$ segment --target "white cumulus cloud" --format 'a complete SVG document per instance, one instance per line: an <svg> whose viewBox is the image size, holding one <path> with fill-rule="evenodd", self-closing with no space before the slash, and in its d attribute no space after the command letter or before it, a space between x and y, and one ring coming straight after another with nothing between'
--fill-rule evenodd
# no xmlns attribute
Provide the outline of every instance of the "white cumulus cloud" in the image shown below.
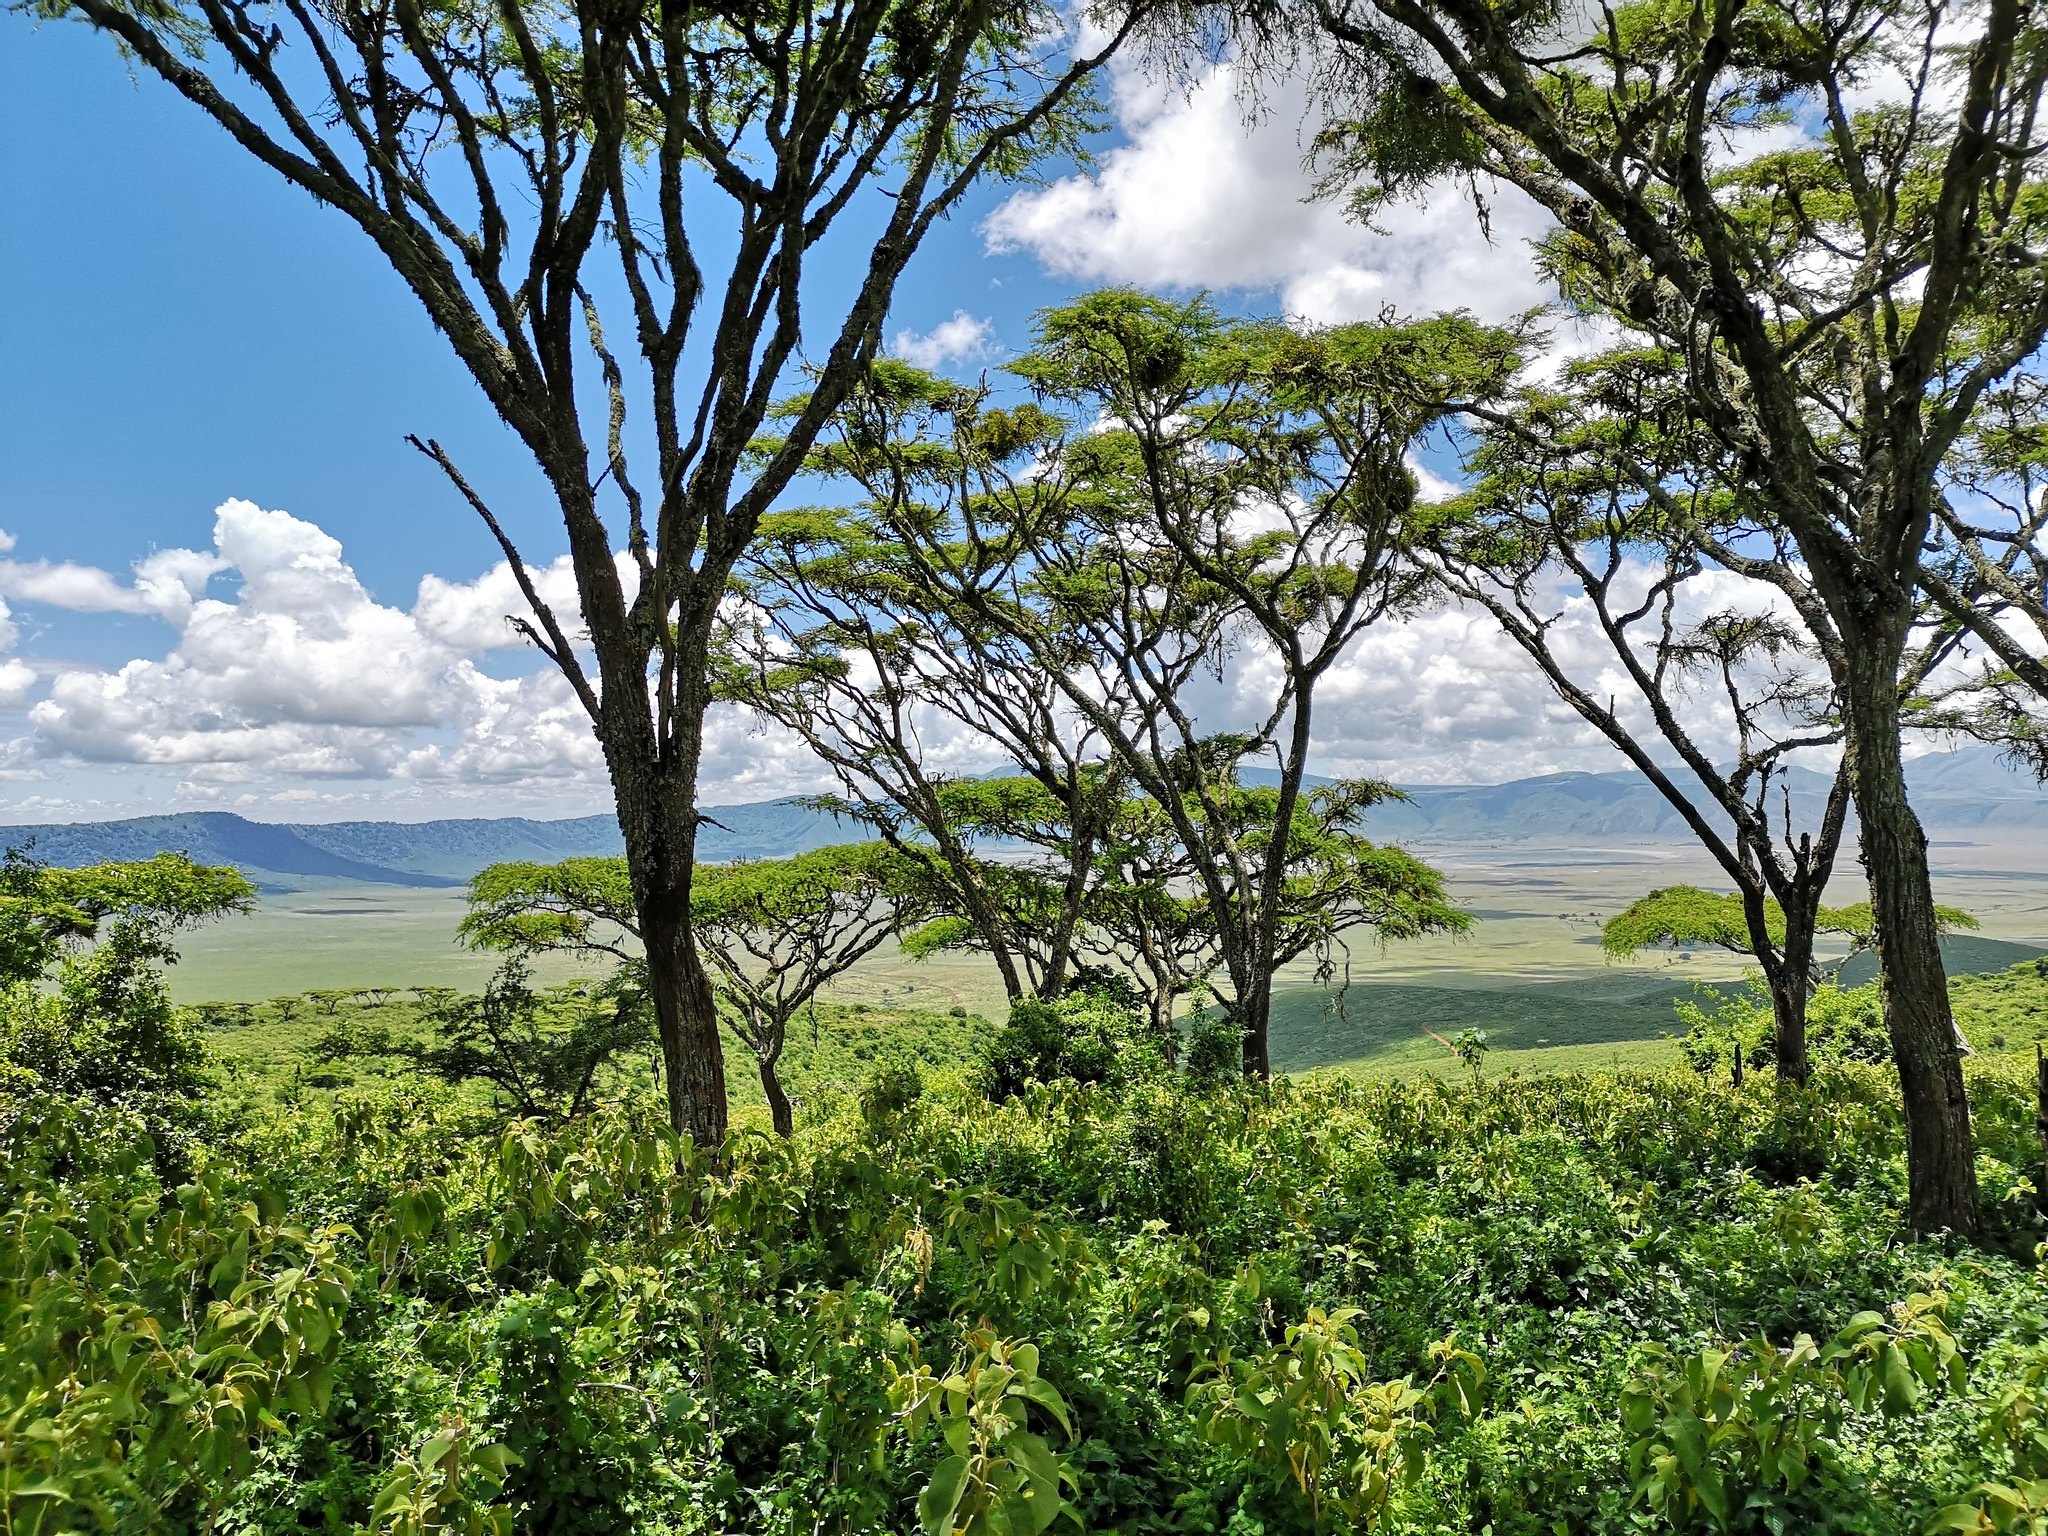
<svg viewBox="0 0 2048 1536"><path fill-rule="evenodd" d="M180 802L231 804L252 814L375 814L379 805L503 815L509 806L570 815L609 805L603 758L586 714L559 672L544 664L499 677L481 666L491 654L526 646L505 619L526 609L508 564L501 561L468 582L427 574L411 610L380 603L361 583L338 540L304 519L235 499L217 509L212 550L162 550L136 563L131 580L94 567L0 561L0 585L23 601L84 611L154 614L174 631L164 652L105 667L30 662L0 654L0 710L25 710L30 732L0 746L0 780L47 772L158 770ZM797 742L721 706L707 723L701 780L707 802L758 799L826 785L820 767ZM530 570L538 590L573 634L582 628L573 572L565 556ZM0 653L18 639L6 602L0 599ZM630 598L637 570L622 552L618 568ZM208 582L226 572L235 588L206 597Z"/></svg>
<svg viewBox="0 0 2048 1536"><path fill-rule="evenodd" d="M26 712L28 733L0 743L0 779L151 771L184 802L229 804L253 814L437 814L582 813L609 805L603 758L580 704L553 668L529 665L495 676L482 665L509 643L503 614L518 611L516 585L501 564L466 582L428 576L411 611L380 603L361 583L336 539L306 520L234 500L218 509L211 551L165 551L137 563L132 583L67 578L63 593L149 592L148 606L173 632L163 651L107 667L56 666L13 655L14 621L0 600L0 709ZM1318 694L1313 765L1318 772L1371 774L1404 782L1490 782L1535 772L1622 767L1616 752L1561 702L1487 615L1448 607L1375 627L1325 679ZM830 787L825 768L791 735L722 705L707 718L700 791L707 806L753 801ZM1185 701L1205 731L1243 729L1264 718L1278 687L1272 656L1249 644L1191 688ZM1630 691L1583 599L1560 587L1550 636L1574 674L1600 695ZM1000 770L1005 764L987 736L934 708L919 723L931 770L954 775ZM1693 584L1683 619L1769 600L1755 585L1721 573ZM1732 746L1724 709L1705 691L1684 705L1712 756ZM549 600L573 612L573 581L559 560L534 571ZM205 597L207 579L225 571L237 584ZM1417 466L1429 495L1449 488Z"/></svg>
<svg viewBox="0 0 2048 1536"><path fill-rule="evenodd" d="M936 371L951 363L968 363L982 360L994 354L994 329L990 319L973 316L963 308L927 332L919 332L906 328L895 333L890 349L893 355L921 369Z"/></svg>
<svg viewBox="0 0 2048 1536"><path fill-rule="evenodd" d="M1096 168L1011 197L985 220L984 236L994 251L1027 251L1055 274L1087 281L1187 289L1278 290L1285 314L1323 324L1370 318L1387 305L1409 315L1463 307L1489 320L1507 320L1554 297L1535 270L1527 242L1545 229L1548 216L1512 188L1490 190L1491 242L1469 200L1450 187L1426 203L1388 208L1371 231L1347 217L1341 205L1311 198L1312 178L1303 163L1309 117L1303 88L1289 84L1271 94L1250 124L1239 76L1231 65L1214 66L1185 90L1126 64L1113 75L1114 109L1128 141L1102 156Z"/></svg>
<svg viewBox="0 0 2048 1536"><path fill-rule="evenodd" d="M473 581L461 584L429 573L421 579L412 615L425 633L450 646L478 650L526 644L511 622L511 618L530 619L530 610L508 562L502 561ZM546 566L528 568L536 590L563 624L572 630L579 625L579 601L570 557L565 554Z"/></svg>
<svg viewBox="0 0 2048 1536"><path fill-rule="evenodd" d="M137 657L114 669L62 669L27 714L43 750L86 761L181 766L194 784L248 781L252 777L390 776L417 759L422 734L518 738L537 766L561 769L562 754L535 756L545 710L521 704L522 696L544 691L541 678L495 679L482 675L469 653L503 639L479 639L481 605L492 595L490 576L467 586L428 579L422 615L381 604L362 585L338 541L309 521L233 499L217 509L212 552L164 551L138 562L132 586L85 567L26 588L25 595L69 606L156 613L177 630L176 642L162 658ZM231 599L200 597L211 575L232 570L241 582Z"/></svg>

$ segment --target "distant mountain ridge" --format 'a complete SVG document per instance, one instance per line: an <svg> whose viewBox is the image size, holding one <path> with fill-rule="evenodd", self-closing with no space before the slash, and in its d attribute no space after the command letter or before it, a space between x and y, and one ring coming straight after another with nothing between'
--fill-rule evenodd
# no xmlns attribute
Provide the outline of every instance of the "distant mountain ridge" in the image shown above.
<svg viewBox="0 0 2048 1536"><path fill-rule="evenodd" d="M606 814L554 821L520 818L450 819L416 823L365 821L301 824L262 824L228 812L191 812L94 823L0 826L0 846L32 845L35 855L60 866L146 858L163 851L181 851L203 862L236 865L264 885L287 886L310 880L342 880L419 887L455 887L492 862L618 855L624 848L615 820ZM1406 799L1373 810L1366 826L1378 838L1465 841L1529 838L1682 838L1689 835L1682 820L1641 775L1629 772L1548 774L1495 785L1412 786ZM1989 748L1918 758L1909 767L1917 808L1932 831L2048 829L2048 791L2007 768ZM778 857L861 837L861 830L791 798L706 809L699 855L709 861ZM1789 781L1796 816L1815 815L1829 782L1822 774L1795 770Z"/></svg>
<svg viewBox="0 0 2048 1536"><path fill-rule="evenodd" d="M290 887L309 880L341 880L426 888L459 886L488 864L521 860L552 862L579 856L617 856L624 847L615 819L607 815L558 820L517 818L451 819L417 823L364 821L298 824L261 823L227 812L190 812L93 823L0 826L0 847L30 847L37 858L67 868L106 861L146 859L164 851L182 852L203 863L235 865L265 887ZM790 799L706 810L699 855L712 863L743 857L778 857L859 837L859 832Z"/></svg>
<svg viewBox="0 0 2048 1536"><path fill-rule="evenodd" d="M1604 773L1573 772L1532 777L1489 786L1409 786L1406 800L1376 808L1366 822L1375 837L1468 840L1524 837L1687 838L1692 835L1683 818L1643 775L1629 770ZM1907 766L1913 801L1926 829L1937 832L2013 829L2048 830L2048 789L2010 768L1992 748L1976 748L1915 758ZM1783 778L1795 823L1817 824L1832 782L1830 775L1793 767ZM1673 779L1690 788L1690 776L1680 772Z"/></svg>

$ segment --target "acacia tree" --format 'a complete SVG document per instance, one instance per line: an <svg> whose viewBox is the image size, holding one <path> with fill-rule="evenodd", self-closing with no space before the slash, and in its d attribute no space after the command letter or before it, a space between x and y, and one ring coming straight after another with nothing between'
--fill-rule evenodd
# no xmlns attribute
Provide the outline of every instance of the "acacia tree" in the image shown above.
<svg viewBox="0 0 2048 1536"><path fill-rule="evenodd" d="M1689 885L1656 889L1639 898L1603 925L1602 946L1612 958L1626 958L1655 947L1706 944L1736 953L1756 954L1756 924L1746 893L1709 892ZM1867 901L1836 908L1818 907L1811 918L1814 933L1847 940L1847 951L1834 968L1874 946L1872 911ZM1766 942L1782 957L1791 951L1788 914L1772 900L1765 905ZM1960 909L1944 905L1935 908L1942 932L1978 928L1976 919ZM1783 1017L1775 1017L1776 1058L1781 1072L1788 1071ZM1809 999L1812 985L1823 978L1822 968L1809 957ZM1804 1055L1803 1013L1798 1049Z"/></svg>
<svg viewBox="0 0 2048 1536"><path fill-rule="evenodd" d="M1358 829L1368 809L1400 796L1390 785L1361 780L1311 785L1294 797L1280 862L1279 886L1258 892L1227 885L1225 908L1211 907L1207 883L1197 876L1198 858L1182 841L1180 826L1191 821L1214 845L1234 841L1252 856L1246 863L1263 880L1269 840L1277 835L1281 787L1235 784L1214 797L1227 826L1212 827L1210 805L1189 806L1176 818L1145 796L1126 801L1101 858L1108 870L1091 897L1086 937L1099 958L1135 971L1148 1003L1151 1023L1171 1061L1175 1042L1174 1013L1180 998L1206 992L1215 1005L1235 1012L1222 936L1243 926L1241 909L1262 894L1276 895L1271 964L1276 971L1308 956L1316 984L1333 980L1353 934L1369 929L1378 942L1468 931L1472 920L1449 901L1440 872L1400 848L1374 843Z"/></svg>
<svg viewBox="0 0 2048 1536"><path fill-rule="evenodd" d="M1509 411L1493 411L1472 461L1480 483L1450 504L1426 543L1448 592L1490 611L1566 702L1609 739L1673 806L1731 881L1773 1009L1780 1070L1802 1081L1808 1073L1804 1016L1816 979L1815 938L1830 929L1822 905L1846 825L1854 758L1843 752L1819 797L1791 792L1798 756L1845 742L1836 676L1845 663L1842 638L1799 558L1791 534L1715 473L1716 446L1689 407L1681 359L1655 349L1627 348L1567 366L1557 389L1527 389ZM1580 605L1594 617L1604 648L1624 677L1630 709L1602 691L1611 668L1601 659L1574 669L1556 634L1566 609ZM1959 643L1958 626L1927 621L1901 659L1899 698L1910 700ZM1702 729L1733 732L1732 762L1709 751Z"/></svg>
<svg viewBox="0 0 2048 1536"><path fill-rule="evenodd" d="M1071 146L1093 118L1087 82L1140 13L1113 16L1102 48L1077 54L1056 10L1038 0L794 0L781 4L455 3L426 9L404 0L10 0L37 15L82 17L221 126L264 165L354 222L378 247L542 471L562 518L580 601L581 626L544 602L505 527L437 441L416 439L498 540L531 612L512 621L561 671L593 724L613 785L664 1057L672 1123L706 1145L722 1141L727 1110L712 985L691 938L690 906L709 639L731 568L868 358L898 280L925 235L983 175L1008 176ZM748 453L805 345L816 365L816 389L770 454ZM846 276L836 299L820 294L821 266Z"/></svg>
<svg viewBox="0 0 2048 1536"><path fill-rule="evenodd" d="M1148 1022L1169 1064L1175 1060L1178 1046L1176 1016L1182 999L1206 991L1220 958L1219 935L1200 884L1192 880L1174 820L1147 796L1128 798L1097 857L1103 873L1096 887L1083 942L1100 962L1124 967L1134 975L1147 1006Z"/></svg>
<svg viewBox="0 0 2048 1536"><path fill-rule="evenodd" d="M1842 644L1829 659L1841 697L1893 1042L1908 1123L1909 1221L1918 1229L1976 1230L1979 1216L1969 1115L1943 973L1923 833L1905 793L1898 677L1918 611L1919 557L1935 523L1943 462L1984 397L2036 354L2048 325L2035 138L2048 51L2021 0L1987 0L1953 49L1944 6L1925 0L1710 0L1688 7L1604 3L1565 23L1556 8L1492 0L1311 0L1290 14L1326 43L1330 168L1367 209L1451 172L1517 186L1558 221L1546 254L1570 299L1682 359L1689 404L1717 446L1721 470L1787 531ZM1758 128L1797 128L1796 142L1740 158Z"/></svg>
<svg viewBox="0 0 2048 1536"><path fill-rule="evenodd" d="M821 848L783 859L700 866L692 899L696 926L730 1028L753 1053L777 1133L793 1135L793 1110L777 1072L790 1021L824 988L891 937L928 914L918 870L880 842ZM474 877L461 934L473 946L509 950L517 957L551 951L607 956L631 979L645 972L645 954L629 871L623 859L585 857L548 865L519 862L491 866ZM610 997L632 989L613 985Z"/></svg>
<svg viewBox="0 0 2048 1536"><path fill-rule="evenodd" d="M695 897L700 926L735 1032L753 1052L777 1134L793 1135L793 1111L777 1071L791 1019L814 1002L817 992L924 914L918 871L883 843L867 843L819 849L780 860L744 861L701 871Z"/></svg>
<svg viewBox="0 0 2048 1536"><path fill-rule="evenodd" d="M1088 843L1093 868L1077 896L1072 894L1062 866L1075 842L1059 801L1029 777L949 783L940 790L950 823L964 840L998 838L1010 856L988 860L981 876L999 914L999 930L992 940L943 877L934 880L911 842L899 860L923 898L925 922L903 934L904 951L919 956L960 948L987 952L996 942L1033 961L1032 974L1045 979L1052 932L1060 931L1069 962L1085 957L1132 976L1146 1001L1151 1025L1169 1062L1175 1051L1174 1017L1179 1000L1200 993L1225 1009L1234 1001L1223 962L1223 934L1236 925L1251 893L1229 886L1221 915L1212 906L1178 828L1190 819L1214 845L1232 839L1259 855L1275 824L1278 787L1235 785L1220 793L1226 827L1210 830L1207 809L1197 806L1174 818L1143 793L1124 797ZM1358 829L1365 811L1400 794L1377 781L1352 781L1310 786L1294 801L1272 961L1279 968L1310 955L1318 983L1332 979L1351 934L1370 928L1381 941L1467 931L1471 920L1449 902L1439 872L1401 849L1375 844ZM1060 988L1041 984L1038 997L1057 997ZM1034 868L1034 850L1050 862Z"/></svg>
<svg viewBox="0 0 2048 1536"><path fill-rule="evenodd" d="M338 1060L365 1054L398 1055L450 1083L487 1083L517 1117L559 1122L585 1115L619 1057L650 1045L651 1022L637 967L617 972L599 987L572 985L533 990L524 951L514 953L476 996L438 987L416 989L423 1021L433 1025L437 1035L430 1044L401 1040L381 1025L364 1028L360 1019L333 1029L313 1044L315 1059Z"/></svg>
<svg viewBox="0 0 2048 1536"><path fill-rule="evenodd" d="M256 891L237 869L196 864L184 855L165 853L145 861L103 863L76 869L54 868L15 848L0 861L0 1079L23 1072L50 1094L135 1112L156 1140L159 1165L173 1169L183 1162L183 1143L204 1091L205 1045L192 1018L172 1004L162 970L177 960L175 939L182 930L253 907Z"/></svg>
<svg viewBox="0 0 2048 1536"><path fill-rule="evenodd" d="M1173 822L1216 920L1233 925L1222 950L1250 1076L1269 1076L1268 1019L1285 909L1291 832L1307 775L1318 684L1374 622L1415 602L1423 576L1406 557L1415 489L1406 460L1419 441L1474 403L1497 398L1517 367L1516 337L1455 314L1399 325L1388 311L1377 323L1316 330L1224 321L1203 299L1183 303L1109 290L1042 316L1037 345L1012 367L1039 397L1064 407L1074 427L1101 418L1115 430L1091 435L1086 452L1101 517L1116 535L1154 546L1279 664L1279 697L1245 740L1270 753L1277 783L1265 832L1251 840L1235 830L1243 809L1237 756L1200 750L1200 729L1179 696L1168 697L1127 665L1106 669L1144 701L1142 733L1121 742L1120 756ZM1155 770L1169 761L1184 770L1181 784ZM1161 739L1160 720L1172 719L1177 741Z"/></svg>
<svg viewBox="0 0 2048 1536"><path fill-rule="evenodd" d="M1099 731L1071 709L1043 657L1005 633L978 625L918 575L902 544L843 511L804 510L770 514L735 577L746 599L728 609L721 679L723 693L797 734L837 776L847 798L818 802L870 826L945 891L952 922L970 925L977 946L991 955L1009 998L1058 996L1068 976L1097 848L1120 796L1122 774L1102 759ZM956 396L958 387L895 362L881 361L866 399L890 399L897 409ZM1017 776L977 780L947 774L932 734L956 750L997 751ZM990 840L1029 848L1030 863L984 860L975 849Z"/></svg>
<svg viewBox="0 0 2048 1536"><path fill-rule="evenodd" d="M872 805L861 813L918 872L933 918L903 937L903 951L919 958L943 950L971 949L1006 959L1019 987L1009 997L1057 998L1074 976L1100 876L1097 860L1107 821L1104 788L1115 783L1114 770L1100 763L1079 763L1058 794L1030 775L963 780L936 785L934 798L945 842L933 839L899 806Z"/></svg>
<svg viewBox="0 0 2048 1536"><path fill-rule="evenodd" d="M865 497L848 515L898 551L893 570L978 633L1000 635L1032 656L1125 775L1171 822L1215 918L1248 1075L1268 1074L1267 1022L1285 885L1286 829L1303 790L1317 685L1369 624L1415 598L1421 578L1403 556L1414 489L1404 455L1470 398L1497 394L1514 364L1514 338L1458 318L1301 332L1274 324L1225 322L1204 300L1179 303L1113 290L1041 316L1039 345L1011 370L1058 409L990 410L984 390L920 389L911 377L879 376L849 402L813 461L820 472L853 480ZM1278 663L1279 683L1248 729L1221 734L1198 713L1196 683L1251 637ZM1269 754L1277 782L1268 835L1250 839L1229 806L1244 771Z"/></svg>
<svg viewBox="0 0 2048 1536"><path fill-rule="evenodd" d="M1840 758L1817 807L1795 806L1790 780L1800 754L1839 745L1843 736L1815 642L1798 621L1812 596L1789 575L1797 602L1785 600L1784 584L1737 577L1715 553L1756 568L1761 551L1735 556L1745 537L1726 498L1686 480L1695 448L1683 409L1673 415L1667 359L1628 351L1569 367L1555 390L1529 390L1510 411L1495 413L1472 460L1478 483L1448 506L1424 543L1448 594L1488 612L1573 710L1621 752L1673 808L1733 885L1746 949L1758 963L1772 1002L1781 1071L1797 1081L1808 1077L1804 1016L1815 978L1814 945L1850 802L1850 761ZM1591 615L1599 643L1583 658L1561 640L1563 620L1573 611ZM1717 754L1710 734L1732 733L1733 761Z"/></svg>

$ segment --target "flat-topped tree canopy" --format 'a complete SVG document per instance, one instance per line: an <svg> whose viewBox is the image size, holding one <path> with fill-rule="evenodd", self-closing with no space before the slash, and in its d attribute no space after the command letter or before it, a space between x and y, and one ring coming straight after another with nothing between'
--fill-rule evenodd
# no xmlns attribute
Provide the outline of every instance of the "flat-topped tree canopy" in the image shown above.
<svg viewBox="0 0 2048 1536"><path fill-rule="evenodd" d="M743 639L755 692L833 701L853 758L886 737L893 770L919 688L952 682L944 655L953 640L1035 681L1042 740L1084 743L1165 815L1219 935L1218 962L1244 1029L1244 1071L1270 1073L1267 1024L1287 900L1289 837L1304 792L1318 685L1372 625L1421 601L1428 581L1410 557L1419 513L1408 453L1508 387L1521 358L1518 333L1454 315L1317 328L1227 317L1211 302L1108 289L1040 314L1035 345L1007 367L1033 397L1015 405L897 363L877 366L844 399L809 461L849 502L775 523L746 589L764 616ZM1201 677L1254 652L1275 665L1275 685L1244 723L1200 719ZM1264 759L1279 781L1266 800L1240 793L1240 772ZM874 688L852 663L855 652L888 660ZM1268 833L1255 836L1243 813L1256 806ZM1018 764L1040 777L1030 752L1011 749Z"/></svg>

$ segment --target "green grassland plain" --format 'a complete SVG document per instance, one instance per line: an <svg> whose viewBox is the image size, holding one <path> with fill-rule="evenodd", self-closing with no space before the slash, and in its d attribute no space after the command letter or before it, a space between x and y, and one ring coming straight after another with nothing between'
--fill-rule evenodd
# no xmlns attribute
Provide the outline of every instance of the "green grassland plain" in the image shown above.
<svg viewBox="0 0 2048 1536"><path fill-rule="evenodd" d="M1725 884L1696 845L1667 842L1576 844L1505 841L1416 848L1446 871L1454 896L1476 919L1470 935L1377 946L1368 938L1355 945L1331 984L1319 984L1306 961L1289 969L1274 1005L1274 1059L1281 1069L1406 1074L1455 1066L1440 1038L1469 1027L1487 1030L1495 1068L1537 1071L1654 1064L1674 1059L1678 1027L1672 1004L1700 983L1726 985L1740 980L1742 958L1711 950L1656 953L1622 964L1608 963L1598 941L1604 919L1650 888L1678 883ZM172 984L180 1001L250 1001L322 988L444 986L479 988L497 961L456 942L463 892L336 883L329 887L263 898L255 912L188 936ZM2048 837L2000 832L1938 838L1933 847L1939 899L1977 915L1982 930L1951 945L1952 969L1989 971L2048 949ZM960 955L915 962L890 949L857 966L829 995L834 1006L947 1017L955 1007L985 1019L1000 1020L1004 1001L993 970L980 956ZM1858 872L1847 858L1830 899L1860 900ZM586 967L558 959L536 968L539 981L567 980Z"/></svg>

